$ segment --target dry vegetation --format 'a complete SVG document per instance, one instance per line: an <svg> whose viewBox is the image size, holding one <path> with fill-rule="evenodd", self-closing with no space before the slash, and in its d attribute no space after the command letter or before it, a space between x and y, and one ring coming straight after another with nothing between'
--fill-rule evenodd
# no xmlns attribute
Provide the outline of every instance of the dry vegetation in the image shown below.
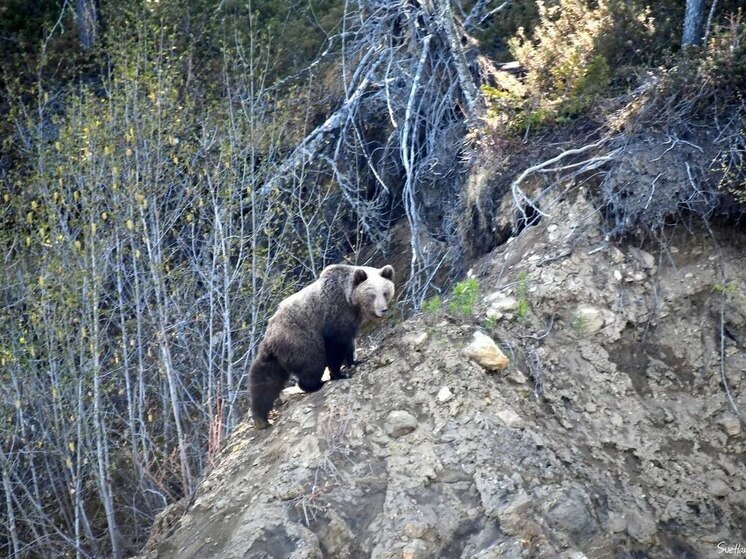
<svg viewBox="0 0 746 559"><path fill-rule="evenodd" d="M79 49L69 4L62 12L45 2L30 24L7 17L2 31L15 41L3 66L0 238L3 261L0 279L0 464L5 500L0 509L0 551L11 556L124 556L139 549L158 510L191 492L242 415L247 369L267 318L280 299L316 275L326 264L357 256L372 244L385 253L390 225L401 218L408 223L411 257L402 305L417 311L439 281L447 283L462 274L475 236L496 236L490 214L510 189L522 220L551 211L553 198L581 184L590 185L611 236L652 230L676 216L737 215L746 196L743 161L746 150L744 32L740 12L725 1L707 24L708 40L703 48L679 54L677 27L664 18L681 10L662 3L654 14L640 5L566 0L551 4L406 0L338 2L329 0L298 14L279 2L255 2L251 11L230 2L100 4L104 25L96 48ZM485 218L478 225L463 189L465 172L480 158L504 162L478 200ZM629 157L642 148L656 150L672 174L645 182L630 181ZM496 80L494 56L507 56L508 48L522 65L524 75ZM647 45L648 52L637 52L628 41Z"/></svg>

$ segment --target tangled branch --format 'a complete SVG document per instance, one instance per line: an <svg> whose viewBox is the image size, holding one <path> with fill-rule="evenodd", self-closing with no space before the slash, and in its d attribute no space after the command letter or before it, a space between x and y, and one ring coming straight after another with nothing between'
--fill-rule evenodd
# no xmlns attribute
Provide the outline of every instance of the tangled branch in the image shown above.
<svg viewBox="0 0 746 559"><path fill-rule="evenodd" d="M359 2L345 14L342 64L346 88L344 99L326 120L299 143L260 191L265 196L295 177L307 164L335 181L343 198L357 217L360 227L370 242L382 243L390 222L404 215L409 223L412 251L407 298L416 309L425 297L436 268L442 263L449 235L455 239L458 210L458 172L461 167L459 154L469 118L481 111L475 71L469 64L461 42L463 31L447 0L435 0L431 2L366 0Z"/></svg>

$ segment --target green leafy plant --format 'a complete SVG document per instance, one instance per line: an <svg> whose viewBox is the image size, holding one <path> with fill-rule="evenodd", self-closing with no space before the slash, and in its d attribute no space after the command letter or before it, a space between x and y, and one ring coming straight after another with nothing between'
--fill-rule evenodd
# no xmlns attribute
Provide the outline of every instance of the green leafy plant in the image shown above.
<svg viewBox="0 0 746 559"><path fill-rule="evenodd" d="M528 299L528 272L524 271L518 275L518 284L516 292L518 301L516 311L516 315L520 323L521 322L525 322L531 309L531 305Z"/></svg>
<svg viewBox="0 0 746 559"><path fill-rule="evenodd" d="M473 314L474 305L476 301L476 296L479 285L477 278L469 278L458 283L454 287L452 297L448 308L451 313L456 315L465 316Z"/></svg>
<svg viewBox="0 0 746 559"><path fill-rule="evenodd" d="M522 110L511 125L514 129L537 130L548 124L565 121L586 111L597 97L606 91L611 77L611 71L607 60L598 50L598 40L611 28L612 20L610 9L606 1L597 2L593 7L579 0L561 0L556 3L538 2L539 22L530 35L522 27L508 43L512 54L526 70L527 95Z"/></svg>
<svg viewBox="0 0 746 559"><path fill-rule="evenodd" d="M518 319L522 323L526 321L531 308L530 303L525 299L519 299L516 311L516 315Z"/></svg>
<svg viewBox="0 0 746 559"><path fill-rule="evenodd" d="M442 300L439 295L435 295L426 300L422 305L422 311L428 314L436 314L440 309L442 305Z"/></svg>
<svg viewBox="0 0 746 559"><path fill-rule="evenodd" d="M715 284L712 289L714 292L727 294L730 293L736 293L738 290L738 284L735 282L731 282L724 284Z"/></svg>
<svg viewBox="0 0 746 559"><path fill-rule="evenodd" d="M587 332L588 328L588 321L587 317L581 314L576 314L571 324L571 326L575 332L579 336L583 335Z"/></svg>
<svg viewBox="0 0 746 559"><path fill-rule="evenodd" d="M527 81L530 88L534 91L554 97L562 97L576 88L579 81L583 79L596 56L596 43L598 38L610 28L611 18L607 2L598 2L595 8L589 7L586 3L579 0L561 0L556 4L538 3L539 16L540 22L530 38L522 28L509 43L512 54L527 70Z"/></svg>

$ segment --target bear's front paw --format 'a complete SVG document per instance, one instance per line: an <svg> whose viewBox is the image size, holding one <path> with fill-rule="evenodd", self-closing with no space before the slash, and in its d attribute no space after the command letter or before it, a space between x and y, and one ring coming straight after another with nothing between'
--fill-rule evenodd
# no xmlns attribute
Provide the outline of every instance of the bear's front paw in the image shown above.
<svg viewBox="0 0 746 559"><path fill-rule="evenodd" d="M365 362L362 360L349 360L345 362L344 367L347 370L353 369Z"/></svg>
<svg viewBox="0 0 746 559"><path fill-rule="evenodd" d="M259 417L254 416L253 419L255 427L258 430L262 430L267 428L271 426L271 424L269 421Z"/></svg>

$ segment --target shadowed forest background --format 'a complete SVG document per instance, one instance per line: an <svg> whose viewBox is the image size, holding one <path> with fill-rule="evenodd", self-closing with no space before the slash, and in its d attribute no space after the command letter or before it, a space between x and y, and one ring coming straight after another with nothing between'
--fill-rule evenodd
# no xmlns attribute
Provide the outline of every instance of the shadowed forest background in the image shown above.
<svg viewBox="0 0 746 559"><path fill-rule="evenodd" d="M144 546L155 515L170 503L189 496L246 409L247 372L267 320L280 300L315 278L325 265L345 260L363 265L393 256L406 279L399 302L402 314L417 312L428 299L461 278L471 262L543 216L546 195L565 180L591 188L609 238L662 236L667 221L722 219L739 227L746 195L746 52L743 15L738 1L628 1L308 0L42 1L0 0L0 455L4 500L0 505L0 554L12 557L125 557ZM614 180L626 155L646 133L663 145L691 150L682 160L690 171L674 189ZM504 200L515 206L512 223L500 223L493 217ZM495 179L477 184L471 178L484 166Z"/></svg>

